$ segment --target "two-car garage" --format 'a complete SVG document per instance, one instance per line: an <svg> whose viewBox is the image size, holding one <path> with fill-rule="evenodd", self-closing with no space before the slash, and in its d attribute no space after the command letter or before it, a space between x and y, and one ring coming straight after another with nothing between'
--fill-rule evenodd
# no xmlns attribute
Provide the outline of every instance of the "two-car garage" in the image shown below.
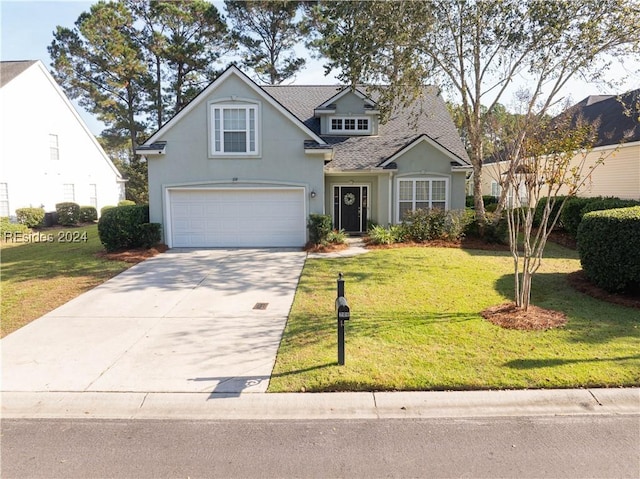
<svg viewBox="0 0 640 479"><path fill-rule="evenodd" d="M172 247L302 247L306 241L306 218L305 189L300 187L271 188L263 187L230 187L228 188L168 188L166 197L168 217L166 223L170 227L166 237Z"/></svg>

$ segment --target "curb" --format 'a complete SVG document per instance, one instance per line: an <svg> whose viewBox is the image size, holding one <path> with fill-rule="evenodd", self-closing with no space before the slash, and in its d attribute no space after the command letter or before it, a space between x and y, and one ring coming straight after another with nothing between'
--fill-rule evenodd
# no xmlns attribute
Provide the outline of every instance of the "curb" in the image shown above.
<svg viewBox="0 0 640 479"><path fill-rule="evenodd" d="M248 393L238 394L204 393L116 392L2 392L2 418L69 418L142 420L147 419L254 420L369 419L450 418L468 418L530 416L585 415L640 415L640 388L622 389L522 390L503 391L425 392L287 393Z"/></svg>

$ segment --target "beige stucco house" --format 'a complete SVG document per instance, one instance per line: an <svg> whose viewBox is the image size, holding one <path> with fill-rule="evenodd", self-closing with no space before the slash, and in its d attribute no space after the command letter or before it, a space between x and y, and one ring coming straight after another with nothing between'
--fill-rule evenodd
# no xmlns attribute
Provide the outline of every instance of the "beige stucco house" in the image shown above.
<svg viewBox="0 0 640 479"><path fill-rule="evenodd" d="M259 86L236 67L231 66L136 151L148 159L150 210L151 221L162 224L165 243L171 247L196 247L303 246L307 240L307 220L310 213L330 214L336 227L354 235L365 232L369 222L387 224L400 222L405 211L418 208L464 209L465 180L470 167L467 155L443 100L436 89L425 88L423 97L410 108L395 111L387 122L382 124L375 100L362 89L331 86Z"/></svg>
<svg viewBox="0 0 640 479"><path fill-rule="evenodd" d="M563 115L568 114L573 119L581 118L582 121L597 125L597 139L592 150L587 155L583 171L591 173L590 178L577 195L584 197L594 197L598 196L640 200L640 89L618 96L612 95L590 96L565 111ZM506 163L486 163L483 168L482 189L483 195L500 196L500 176L506 169ZM580 155L574 161L574 165L583 159ZM598 163L597 167L593 168Z"/></svg>

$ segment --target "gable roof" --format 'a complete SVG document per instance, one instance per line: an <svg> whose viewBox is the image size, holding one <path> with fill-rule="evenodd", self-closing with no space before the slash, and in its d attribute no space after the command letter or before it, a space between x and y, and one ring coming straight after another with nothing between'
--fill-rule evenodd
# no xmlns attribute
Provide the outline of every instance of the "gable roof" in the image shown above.
<svg viewBox="0 0 640 479"><path fill-rule="evenodd" d="M44 77L49 83L73 116L81 128L86 134L100 155L112 170L116 176L118 182L125 182L120 172L108 156L78 112L55 79L40 60L34 61L12 61L0 62L0 87L4 87L8 83L16 78L22 73L34 65L39 69ZM7 76L5 78L5 71Z"/></svg>
<svg viewBox="0 0 640 479"><path fill-rule="evenodd" d="M234 76L239 79L296 125L319 144L326 144L314 131L310 129L276 99L269 95L267 91L259 86L245 74L234 65L230 65L226 70L204 89L190 102L149 138L142 146L148 147L158 142L166 132L175 126L182 118L188 114L198 105L203 101L222 83L229 77ZM146 148L137 148L143 152Z"/></svg>
<svg viewBox="0 0 640 479"><path fill-rule="evenodd" d="M640 140L640 88L621 95L599 95L589 96L566 110L556 118L570 116L572 125L580 119L585 122L598 125L597 138L594 146L616 145L622 142L628 143Z"/></svg>
<svg viewBox="0 0 640 479"><path fill-rule="evenodd" d="M38 62L36 61L2 61L0 64L0 88L3 87L31 66Z"/></svg>
<svg viewBox="0 0 640 479"><path fill-rule="evenodd" d="M322 135L323 140L334 148L334 159L327 164L327 168L341 170L365 170L389 167L389 158L421 137L426 136L446 150L454 161L461 164L469 164L469 159L454 124L443 100L435 87L424 87L422 94L410 107L403 108L397 107L391 114L388 121L378 126L378 136L334 136ZM261 87L282 104L314 132L320 136L320 119L315 117L314 112L318 107L336 99L346 92L351 91L349 87L339 86L267 86ZM359 90L361 95L368 100L372 96L367 96Z"/></svg>

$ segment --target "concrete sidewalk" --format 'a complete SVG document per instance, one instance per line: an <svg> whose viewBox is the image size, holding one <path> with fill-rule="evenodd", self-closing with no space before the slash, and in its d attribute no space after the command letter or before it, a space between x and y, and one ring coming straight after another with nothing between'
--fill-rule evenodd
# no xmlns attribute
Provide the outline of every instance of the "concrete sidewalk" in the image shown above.
<svg viewBox="0 0 640 479"><path fill-rule="evenodd" d="M26 392L6 392L2 394L2 418L97 418L138 420L145 419L198 419L221 420L247 419L266 420L295 419L374 419L397 418L462 418L528 416L585 415L640 415L640 388L618 389L532 390L449 392L305 393L290 393L276 394L254 393L230 394L174 393Z"/></svg>

